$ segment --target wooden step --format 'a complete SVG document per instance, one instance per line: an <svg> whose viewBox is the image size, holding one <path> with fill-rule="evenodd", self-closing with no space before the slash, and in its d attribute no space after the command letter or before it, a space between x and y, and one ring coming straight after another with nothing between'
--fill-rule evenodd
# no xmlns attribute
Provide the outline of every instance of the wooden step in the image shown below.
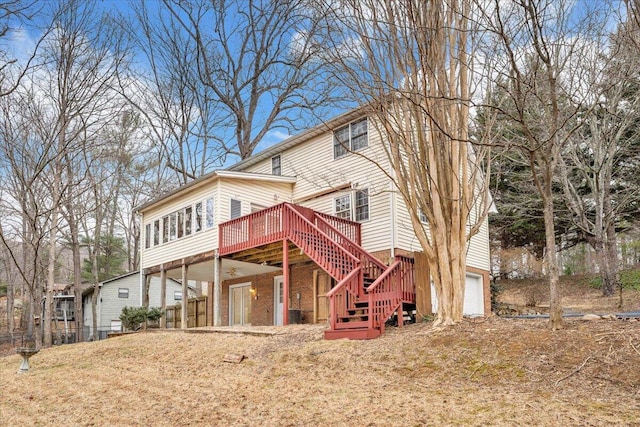
<svg viewBox="0 0 640 427"><path fill-rule="evenodd" d="M343 338L354 340L364 340L377 338L382 333L380 329L358 328L352 329L325 330L324 335L325 340L345 339Z"/></svg>

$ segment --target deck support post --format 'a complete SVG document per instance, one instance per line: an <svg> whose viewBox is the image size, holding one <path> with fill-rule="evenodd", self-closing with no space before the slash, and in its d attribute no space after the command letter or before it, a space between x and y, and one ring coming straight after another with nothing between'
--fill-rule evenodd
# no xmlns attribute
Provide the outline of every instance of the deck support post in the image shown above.
<svg viewBox="0 0 640 427"><path fill-rule="evenodd" d="M221 273L222 269L221 266L222 260L219 256L216 249L216 254L214 260L214 276L213 293L212 297L213 301L213 322L214 326L222 326L222 307L221 302L222 296L221 277Z"/></svg>
<svg viewBox="0 0 640 427"><path fill-rule="evenodd" d="M182 268L182 293L181 316L181 329L188 329L188 266L183 259Z"/></svg>
<svg viewBox="0 0 640 427"><path fill-rule="evenodd" d="M160 301L161 307L163 314L160 319L160 328L165 329L166 327L166 286L167 280L166 271L164 268L164 264L161 264L160 279L161 284L160 297Z"/></svg>
<svg viewBox="0 0 640 427"><path fill-rule="evenodd" d="M288 241L285 237L283 240L283 297L284 301L283 308L283 325L289 325L289 295L290 291L289 258Z"/></svg>

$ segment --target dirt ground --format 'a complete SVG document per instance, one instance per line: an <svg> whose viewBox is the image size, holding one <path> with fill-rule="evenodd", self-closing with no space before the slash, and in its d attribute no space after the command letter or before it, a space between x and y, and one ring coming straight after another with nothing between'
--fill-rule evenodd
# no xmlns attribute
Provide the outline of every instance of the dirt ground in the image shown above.
<svg viewBox="0 0 640 427"><path fill-rule="evenodd" d="M41 351L32 358L30 373L18 374L19 358L16 354L0 358L0 426L80 425L85 426L173 426L177 425L214 426L392 426L579 425L583 426L640 425L640 322L633 320L566 321L564 330L550 331L545 320L506 319L495 316L485 320L466 321L454 327L442 329L423 323L388 329L382 337L368 341L322 341L323 325L300 325L262 329L276 334L260 336L221 333L143 332L97 342L62 346ZM506 286L501 298L520 295L527 286L522 283ZM231 353L246 356L241 363L227 363L222 360ZM609 306L596 298L597 312Z"/></svg>
<svg viewBox="0 0 640 427"><path fill-rule="evenodd" d="M636 311L640 311L640 291L625 289L622 296L622 306L618 307L620 296L618 292L610 297L603 297L601 290L589 286L592 276L563 276L559 279L562 298L562 305L567 313L577 312L586 313L605 314ZM521 280L502 280L499 284L500 292L498 296L498 302L502 304L502 308L508 308L524 314L544 313L548 311L549 301L549 288L544 279L523 279Z"/></svg>

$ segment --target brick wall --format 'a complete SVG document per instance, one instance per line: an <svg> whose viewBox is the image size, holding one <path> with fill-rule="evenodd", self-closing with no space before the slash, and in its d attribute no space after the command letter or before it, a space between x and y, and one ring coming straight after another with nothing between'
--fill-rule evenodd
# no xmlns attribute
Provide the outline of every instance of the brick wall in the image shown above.
<svg viewBox="0 0 640 427"><path fill-rule="evenodd" d="M263 326L274 325L274 277L282 276L282 272L271 273L245 277L223 281L222 286L222 325L229 325L229 286L248 282L257 290L251 300L251 324L255 326ZM318 269L317 265L311 263L292 265L290 271L290 301L289 308L301 310L303 323L311 323L313 319L313 271ZM299 293L300 299L296 298Z"/></svg>

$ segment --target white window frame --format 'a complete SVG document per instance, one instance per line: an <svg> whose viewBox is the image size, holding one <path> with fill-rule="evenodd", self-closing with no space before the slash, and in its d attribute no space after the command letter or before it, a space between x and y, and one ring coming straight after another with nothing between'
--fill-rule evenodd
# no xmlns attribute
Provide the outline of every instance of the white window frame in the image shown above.
<svg viewBox="0 0 640 427"><path fill-rule="evenodd" d="M277 155L272 157L271 160L272 175L282 176L282 158L280 154Z"/></svg>
<svg viewBox="0 0 640 427"><path fill-rule="evenodd" d="M352 203L351 192L334 198L334 216L345 219L351 220L352 216Z"/></svg>
<svg viewBox="0 0 640 427"><path fill-rule="evenodd" d="M369 134L368 117L361 118L363 119L352 122L347 125L335 130L333 134L333 149L334 159L342 158L351 152L355 152L368 147L368 138ZM342 141L337 138L338 134L344 133L346 129L348 136L346 141ZM354 136L354 128L357 129L364 122L364 126L365 132L361 132ZM361 137L364 136L364 144L361 143L357 145L354 144L354 139Z"/></svg>
<svg viewBox="0 0 640 427"><path fill-rule="evenodd" d="M229 220L238 218L242 216L242 201L237 199L232 198L230 199L229 208ZM239 211L237 216L234 216L234 202L237 202L237 206Z"/></svg>
<svg viewBox="0 0 640 427"><path fill-rule="evenodd" d="M334 216L341 218L358 222L365 222L371 219L371 198L367 187L359 190L355 190L341 195L333 199L333 206ZM366 193L366 205L357 206L358 198L358 193ZM359 217L359 213L358 209L366 206L366 217ZM338 210L339 204L343 205L349 205L344 209Z"/></svg>
<svg viewBox="0 0 640 427"><path fill-rule="evenodd" d="M180 290L174 290L174 301L182 301L183 299L182 291Z"/></svg>
<svg viewBox="0 0 640 427"><path fill-rule="evenodd" d="M195 234L203 229L203 203L198 201L195 205L194 214L194 223L193 227L194 229L193 233Z"/></svg>
<svg viewBox="0 0 640 427"><path fill-rule="evenodd" d="M124 299L128 299L129 297L129 288L118 288L118 298Z"/></svg>
<svg viewBox="0 0 640 427"><path fill-rule="evenodd" d="M147 223L145 226L145 249L149 249L151 246L151 228L152 224L151 223Z"/></svg>
<svg viewBox="0 0 640 427"><path fill-rule="evenodd" d="M210 229L210 228L214 227L215 223L215 214L214 216L215 208L215 201L214 197L206 198L205 205L205 221L206 229Z"/></svg>

